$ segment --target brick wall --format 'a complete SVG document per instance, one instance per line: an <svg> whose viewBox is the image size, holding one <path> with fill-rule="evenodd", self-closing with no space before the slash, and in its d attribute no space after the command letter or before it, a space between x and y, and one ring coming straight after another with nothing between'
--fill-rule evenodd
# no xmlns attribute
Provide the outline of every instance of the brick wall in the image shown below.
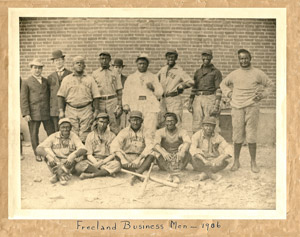
<svg viewBox="0 0 300 237"><path fill-rule="evenodd" d="M142 52L148 53L151 60L149 70L155 73L165 64L165 51L169 48L177 48L179 55L178 62L191 77L201 64L200 51L205 48L212 49L214 54L213 64L220 69L224 77L230 72L239 67L236 53L239 48L247 48L252 54L252 62L253 66L260 68L275 82L276 78L276 21L272 19L184 19L166 18L162 19L112 18L20 18L20 65L22 78L26 78L30 75L28 63L34 58L41 58L45 65L43 75L46 76L55 69L50 59L52 50L61 49L66 55L66 67L71 69L71 58L79 54L86 57L86 69L89 74L99 66L98 55L103 50L110 52L113 59L119 57L123 59L125 64L124 74L131 74L136 70L135 61L137 55ZM275 108L275 87L270 96L262 102L262 107ZM189 91L185 91L186 99Z"/></svg>

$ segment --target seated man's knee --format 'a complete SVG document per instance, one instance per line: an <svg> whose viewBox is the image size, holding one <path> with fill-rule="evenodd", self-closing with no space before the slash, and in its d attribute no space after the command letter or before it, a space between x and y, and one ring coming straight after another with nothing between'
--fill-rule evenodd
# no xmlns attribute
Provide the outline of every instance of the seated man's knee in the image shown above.
<svg viewBox="0 0 300 237"><path fill-rule="evenodd" d="M78 175L79 175L87 170L87 169L89 165L90 164L86 161L81 161L75 164L75 170Z"/></svg>

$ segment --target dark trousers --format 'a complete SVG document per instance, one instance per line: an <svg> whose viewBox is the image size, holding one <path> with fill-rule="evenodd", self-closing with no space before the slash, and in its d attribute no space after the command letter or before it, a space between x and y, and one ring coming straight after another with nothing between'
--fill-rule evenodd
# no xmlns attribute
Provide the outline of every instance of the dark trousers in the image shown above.
<svg viewBox="0 0 300 237"><path fill-rule="evenodd" d="M54 133L54 128L52 123L51 120L36 121L32 120L28 122L29 129L30 133L31 141L33 150L35 155L37 155L36 153L36 149L39 144L39 137L38 137L40 125L42 121L43 125L43 126L48 136Z"/></svg>
<svg viewBox="0 0 300 237"><path fill-rule="evenodd" d="M55 132L59 131L58 125L59 117L57 116L51 116L50 119L51 117L51 121L53 124L54 130Z"/></svg>

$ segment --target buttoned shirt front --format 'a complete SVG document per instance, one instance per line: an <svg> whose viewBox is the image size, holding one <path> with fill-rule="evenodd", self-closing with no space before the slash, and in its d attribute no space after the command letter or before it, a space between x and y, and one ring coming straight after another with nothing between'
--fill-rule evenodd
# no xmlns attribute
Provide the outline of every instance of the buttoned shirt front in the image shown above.
<svg viewBox="0 0 300 237"><path fill-rule="evenodd" d="M93 101L94 98L99 98L100 94L97 85L92 77L91 77L84 73L82 76L78 76L73 73L65 77L57 94L59 96L61 96L65 98L66 102L76 107L79 106L83 106Z"/></svg>
<svg viewBox="0 0 300 237"><path fill-rule="evenodd" d="M100 91L101 96L106 96L115 95L117 90L119 90L123 88L121 80L121 76L109 68L107 69L100 67L99 69L95 70L92 74L93 77L98 87L99 93Z"/></svg>
<svg viewBox="0 0 300 237"><path fill-rule="evenodd" d="M105 132L102 134L100 134L95 130L88 134L85 144L85 145L87 149L87 156L91 155L97 158L101 159L106 157L110 155L110 147L111 143L115 137L116 137L114 133L111 132L109 128L107 128Z"/></svg>
<svg viewBox="0 0 300 237"><path fill-rule="evenodd" d="M224 154L232 156L233 154L231 146L227 143L223 137L217 133L216 133L211 137L209 138L204 136L204 131L201 129L192 136L192 141L191 145L190 150L191 155L193 156L197 154L202 154L203 152L207 154L211 157L216 157L222 154Z"/></svg>
<svg viewBox="0 0 300 237"><path fill-rule="evenodd" d="M194 83L191 77L185 72L183 70L181 67L175 64L170 70L168 65L167 65L161 68L159 72L157 74L159 80L163 88L164 94L177 91L177 87L181 84L191 85Z"/></svg>
<svg viewBox="0 0 300 237"><path fill-rule="evenodd" d="M69 138L66 139L61 136L61 132L59 131L53 134L52 134L43 141L39 146L40 147L46 148L50 148L56 157L60 158L61 159L65 159L72 153L77 150L82 149L86 150L85 146L82 143L80 139L75 133L71 132Z"/></svg>

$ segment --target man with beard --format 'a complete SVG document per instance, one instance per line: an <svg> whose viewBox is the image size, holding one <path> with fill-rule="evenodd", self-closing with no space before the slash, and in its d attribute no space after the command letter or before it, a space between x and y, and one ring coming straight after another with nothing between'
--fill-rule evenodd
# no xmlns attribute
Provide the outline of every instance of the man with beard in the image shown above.
<svg viewBox="0 0 300 237"><path fill-rule="evenodd" d="M178 183L180 182L179 175L181 170L184 169L190 160L191 156L190 157L189 149L191 142L186 130L177 127L176 125L178 121L177 116L175 113L168 112L164 115L166 127L158 130L155 135L154 145L154 149L160 154L157 160L160 169L165 170L169 172L169 176L168 181Z"/></svg>
<svg viewBox="0 0 300 237"><path fill-rule="evenodd" d="M48 77L48 82L50 89L50 117L54 127L56 133L58 131L59 111L58 106L58 102L57 93L61 84L62 80L68 75L73 73L64 67L65 57L61 50L56 50L52 52L52 57L51 59L56 68L55 72L51 73Z"/></svg>
<svg viewBox="0 0 300 237"><path fill-rule="evenodd" d="M90 132L92 122L99 112L99 107L98 103L100 95L97 85L92 77L88 76L84 71L85 67L85 63L84 58L80 56L76 56L73 60L73 68L74 72L66 77L64 79L58 92L58 104L60 113L59 114L60 118L66 117L70 119L72 126L73 131L78 135L83 143L85 142L87 134Z"/></svg>
<svg viewBox="0 0 300 237"><path fill-rule="evenodd" d="M192 156L192 165L195 170L200 172L200 181L210 178L217 181L221 178L222 175L214 174L224 169L228 164L227 159L231 158L232 154L232 150L229 144L225 140L224 138L217 133L215 133L216 121L215 117L206 117L203 121L202 129L195 133L192 137L192 142L190 148L190 152Z"/></svg>
<svg viewBox="0 0 300 237"><path fill-rule="evenodd" d="M149 134L150 137L154 139L157 123L157 116L160 109L160 102L158 101L163 93L163 89L156 76L147 70L150 62L148 55L143 53L137 57L136 62L138 70L133 74L129 75L125 83L123 94L123 110L127 112L127 111L132 110L141 111L144 117L144 124L145 132Z"/></svg>
<svg viewBox="0 0 300 237"><path fill-rule="evenodd" d="M218 117L220 110L220 104L222 93L220 89L220 85L222 78L222 73L210 62L213 58L212 50L204 50L202 53L202 59L203 63L200 69L195 72L194 79L194 85L193 85L188 107L188 111L193 114L193 133L197 132L201 127L203 118L211 116ZM217 124L217 129L219 129L218 126Z"/></svg>
<svg viewBox="0 0 300 237"><path fill-rule="evenodd" d="M37 154L36 149L39 144L39 132L40 124L43 123L44 128L48 136L54 132L54 128L52 123L50 119L50 105L49 100L50 94L47 79L41 76L42 74L44 64L38 59L34 59L30 64L31 70L31 76L26 80L22 81L21 92L21 111L24 118L28 123L31 141L32 147L35 155L36 161L41 162L42 158Z"/></svg>
<svg viewBox="0 0 300 237"><path fill-rule="evenodd" d="M115 153L121 162L122 168L130 170L140 174L149 169L150 165L156 159L152 152L152 147L153 147L151 139L146 135L144 127L142 126L143 120L143 114L139 111L131 111L129 120L130 126L123 128L113 141L111 145L111 153ZM131 185L132 185L139 180L136 176L133 176L131 180Z"/></svg>
<svg viewBox="0 0 300 237"><path fill-rule="evenodd" d="M178 54L176 50L171 49L166 52L165 56L167 61L167 65L161 68L157 75L163 89L163 97L161 102L162 106L162 113L171 112L176 113L178 120L177 126L181 126L182 121L183 109L182 97L179 95L183 93L184 89L191 87L194 83L188 74L184 72L182 68L175 63L178 58Z"/></svg>
<svg viewBox="0 0 300 237"><path fill-rule="evenodd" d="M51 135L42 142L37 148L37 153L41 156L45 157L45 160L49 168L53 175L50 179L50 183L55 183L59 180L62 185L66 185L70 177L70 173L74 173L75 171L80 170L80 162L83 158L87 151L79 138L75 133L71 132L72 127L71 122L68 118L64 118L59 121L59 131Z"/></svg>
<svg viewBox="0 0 300 237"><path fill-rule="evenodd" d="M261 70L251 66L251 55L249 51L241 48L238 52L238 57L240 65L240 68L230 73L220 85L223 92L226 97L231 98L231 102L232 111L231 109L233 131L234 153L234 163L230 171L236 171L240 168L239 158L242 145L245 140L248 144L248 147L251 159L251 168L252 172L257 173L260 171L256 163L256 150L257 130L259 118L259 102L269 94L273 84L266 74Z"/></svg>
<svg viewBox="0 0 300 237"><path fill-rule="evenodd" d="M101 52L99 55L99 59L101 67L94 71L92 75L98 87L99 92L101 96L99 102L99 108L101 112L105 112L109 115L110 119L110 127L112 131L117 135L120 129L116 119L121 116L122 112L122 90L123 88L120 75L110 68L111 55L107 52Z"/></svg>
<svg viewBox="0 0 300 237"><path fill-rule="evenodd" d="M115 155L111 155L110 148L111 141L115 138L115 134L111 132L108 126L109 122L109 118L108 114L104 113L99 113L96 119L91 133L88 134L85 145L87 149L87 160L81 161L81 169L82 167L80 178L81 179L91 178L105 176L114 174L120 170L121 166L120 162L114 159Z"/></svg>

